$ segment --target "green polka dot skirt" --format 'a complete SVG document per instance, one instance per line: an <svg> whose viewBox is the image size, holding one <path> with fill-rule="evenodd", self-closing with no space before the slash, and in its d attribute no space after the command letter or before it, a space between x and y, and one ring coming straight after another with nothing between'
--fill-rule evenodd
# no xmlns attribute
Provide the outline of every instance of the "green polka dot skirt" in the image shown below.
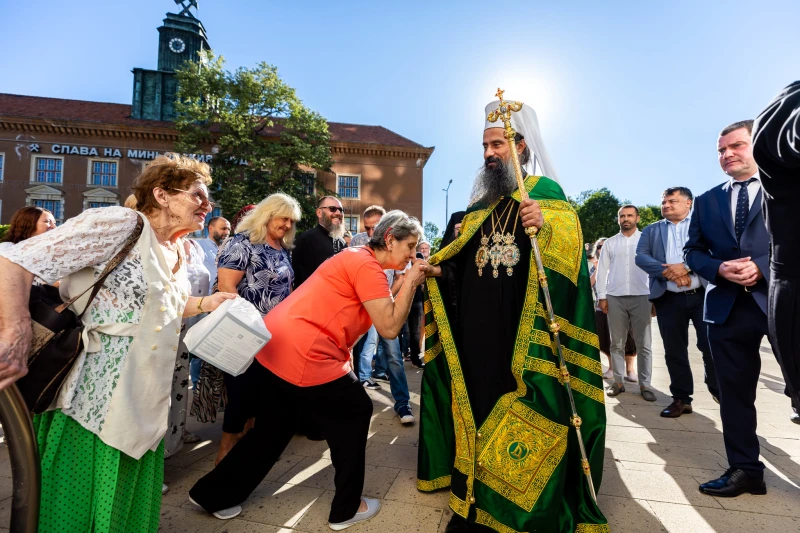
<svg viewBox="0 0 800 533"><path fill-rule="evenodd" d="M155 452L149 450L139 461L108 445L73 419L56 410L34 416L34 425L41 459L42 479L39 533L67 533L106 532L113 533L154 532L158 530L164 467L163 440Z"/></svg>

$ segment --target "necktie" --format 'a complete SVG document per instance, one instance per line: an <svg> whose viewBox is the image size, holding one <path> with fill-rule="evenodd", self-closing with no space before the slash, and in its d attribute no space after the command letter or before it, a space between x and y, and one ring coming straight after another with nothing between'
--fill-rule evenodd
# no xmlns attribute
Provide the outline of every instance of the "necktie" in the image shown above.
<svg viewBox="0 0 800 533"><path fill-rule="evenodd" d="M749 212L750 208L748 186L756 178L752 177L747 180L735 184L739 186L736 208L735 219L735 232L737 241L740 241Z"/></svg>

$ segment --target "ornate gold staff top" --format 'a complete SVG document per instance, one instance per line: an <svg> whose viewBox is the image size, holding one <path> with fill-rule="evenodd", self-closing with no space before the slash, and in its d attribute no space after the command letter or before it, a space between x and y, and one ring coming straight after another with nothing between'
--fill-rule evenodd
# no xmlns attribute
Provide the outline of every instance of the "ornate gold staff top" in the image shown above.
<svg viewBox="0 0 800 533"><path fill-rule="evenodd" d="M538 229L534 226L525 229L526 233L530 238L538 276L546 304L548 326L553 338L560 366L560 380L565 386L572 412L571 421L576 431L582 459L582 468L587 480L591 496L596 504L597 500L585 447L580 428L582 422L577 412L570 384L570 376L564 358L559 334L560 326L556 321L546 277L536 236ZM487 115L487 121L494 122L502 120L504 127L504 135L510 146L511 155L521 199L529 198L525 187L515 141L516 132L511 125L511 112L519 112L523 106L522 102L507 102L503 100L504 91L498 88L496 95L500 100L498 108Z"/></svg>

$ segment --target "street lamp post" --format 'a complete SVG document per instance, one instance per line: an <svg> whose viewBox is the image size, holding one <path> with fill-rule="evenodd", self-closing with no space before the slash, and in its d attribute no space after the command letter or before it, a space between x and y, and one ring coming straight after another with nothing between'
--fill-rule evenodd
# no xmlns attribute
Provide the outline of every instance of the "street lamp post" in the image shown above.
<svg viewBox="0 0 800 533"><path fill-rule="evenodd" d="M449 222L448 201L449 203L449 192L450 184L451 186L453 180L451 178L448 183L448 185L446 189L442 189L446 194L446 206L445 229L446 229Z"/></svg>

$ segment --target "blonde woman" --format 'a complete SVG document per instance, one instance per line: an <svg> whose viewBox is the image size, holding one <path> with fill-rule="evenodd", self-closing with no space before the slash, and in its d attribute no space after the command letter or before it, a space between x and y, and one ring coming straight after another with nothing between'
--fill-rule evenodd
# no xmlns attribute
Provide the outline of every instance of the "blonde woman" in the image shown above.
<svg viewBox="0 0 800 533"><path fill-rule="evenodd" d="M263 316L289 295L294 278L289 251L293 245L297 223L301 217L301 208L294 198L282 193L276 193L263 200L240 221L236 229L237 234L227 242L217 257L219 291L236 293L254 305ZM257 391L259 387L248 387L244 380L244 375L236 377L224 375L228 398L223 425L223 434L216 462L221 461L248 426L248 421L254 417L254 410L258 403L251 393Z"/></svg>

